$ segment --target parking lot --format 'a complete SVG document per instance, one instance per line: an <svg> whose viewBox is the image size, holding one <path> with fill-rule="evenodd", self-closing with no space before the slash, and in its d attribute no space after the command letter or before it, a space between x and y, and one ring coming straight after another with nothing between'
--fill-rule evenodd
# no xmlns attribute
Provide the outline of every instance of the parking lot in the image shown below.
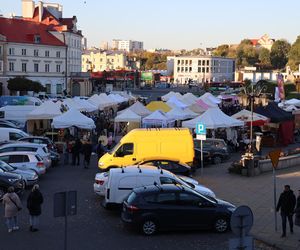
<svg viewBox="0 0 300 250"><path fill-rule="evenodd" d="M211 231L171 232L164 232L152 237L146 237L124 227L120 219L120 213L118 210L110 211L105 210L101 205L101 199L94 194L93 189L94 176L98 171L95 156L93 156L92 163L90 169L84 169L83 166L60 166L52 168L40 179L39 184L45 200L43 205L40 226L40 231L33 233L29 231L29 223L28 212L26 208L26 200L29 190L27 190L22 197L23 208L19 215L20 230L9 234L4 223L3 212L3 205L0 210L1 217L0 230L1 238L0 249L7 250L11 249L16 250L21 249L25 250L40 249L64 249L64 218L53 218L53 195L57 192L69 190L77 190L78 194L78 204L77 215L68 218L68 249L142 249L228 249L228 239L233 237L232 233L218 234Z"/></svg>

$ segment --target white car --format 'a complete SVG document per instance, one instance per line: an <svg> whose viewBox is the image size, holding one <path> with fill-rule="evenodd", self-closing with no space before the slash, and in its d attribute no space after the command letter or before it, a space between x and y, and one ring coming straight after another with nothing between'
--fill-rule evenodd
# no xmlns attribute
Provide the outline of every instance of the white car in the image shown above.
<svg viewBox="0 0 300 250"><path fill-rule="evenodd" d="M50 167L52 162L51 161L50 153L49 152L46 144L39 144L35 143L25 142L17 141L19 142L10 142L6 144L0 146L0 153L9 152L16 152L23 151L34 152L41 156L43 158L46 169Z"/></svg>
<svg viewBox="0 0 300 250"><path fill-rule="evenodd" d="M10 152L0 153L0 160L4 161L10 165L19 169L30 169L32 170L39 176L46 173L46 168L43 160L37 153L33 152L19 151L21 152Z"/></svg>
<svg viewBox="0 0 300 250"><path fill-rule="evenodd" d="M215 198L216 198L216 196L214 192L210 189L202 185L196 180L189 177L179 175L175 175L171 173L170 173L173 178L172 179L178 184L182 185L187 186L202 194ZM95 176L94 188L94 192L98 195L101 196L105 196L106 186L108 182L109 176L109 171L107 172L97 173ZM144 167L140 166L141 170L142 169Z"/></svg>

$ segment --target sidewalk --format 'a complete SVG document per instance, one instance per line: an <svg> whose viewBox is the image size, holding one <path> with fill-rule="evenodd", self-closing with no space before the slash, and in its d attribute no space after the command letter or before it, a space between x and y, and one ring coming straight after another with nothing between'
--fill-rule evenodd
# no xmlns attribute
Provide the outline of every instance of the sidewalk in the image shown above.
<svg viewBox="0 0 300 250"><path fill-rule="evenodd" d="M246 177L228 173L227 169L231 162L228 162L217 166L213 165L205 168L203 177L200 176L200 171L198 171L195 177L201 183L212 189L219 198L229 201L238 206L241 205L247 205L252 209L254 216L254 224L252 228L251 233L254 237L279 248L283 250L293 250L300 249L300 227L294 226L294 233L292 236L289 232L289 227L287 224L287 237L282 239L281 237L281 218L279 212L277 215L278 229L276 233L275 231L273 189L273 179L272 172L253 177ZM277 201L285 183L289 184L297 197L300 186L300 166L286 170L281 170L277 172Z"/></svg>

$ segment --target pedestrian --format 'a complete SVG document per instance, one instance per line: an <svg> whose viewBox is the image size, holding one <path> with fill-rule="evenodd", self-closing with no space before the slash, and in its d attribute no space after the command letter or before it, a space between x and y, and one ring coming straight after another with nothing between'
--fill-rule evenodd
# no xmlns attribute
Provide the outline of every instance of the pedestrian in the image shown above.
<svg viewBox="0 0 300 250"><path fill-rule="evenodd" d="M281 210L282 226L282 233L281 237L286 237L286 222L288 218L290 229L291 234L293 234L293 216L294 210L296 203L296 198L292 190L291 190L289 185L285 185L284 187L284 191L281 194L279 200L277 204L276 211L279 212L277 211Z"/></svg>
<svg viewBox="0 0 300 250"><path fill-rule="evenodd" d="M76 161L77 161L77 165L81 164L80 163L80 153L82 148L82 144L79 138L77 138L74 145L73 144L72 151L72 164L75 165L76 165Z"/></svg>
<svg viewBox="0 0 300 250"><path fill-rule="evenodd" d="M83 145L82 146L82 152L84 156L84 168L88 168L89 164L90 164L90 160L92 152L92 145L90 141L85 141Z"/></svg>
<svg viewBox="0 0 300 250"><path fill-rule="evenodd" d="M64 165L68 165L69 163L69 154L68 143L70 142L66 141L67 142L63 143L63 151L64 161Z"/></svg>
<svg viewBox="0 0 300 250"><path fill-rule="evenodd" d="M29 211L30 219L30 230L31 232L35 232L38 231L39 221L39 217L41 214L41 205L43 202L43 196L41 193L39 189L39 185L37 184L35 184L32 189L27 199L27 207Z"/></svg>
<svg viewBox="0 0 300 250"><path fill-rule="evenodd" d="M14 191L14 186L13 188L12 186L8 188L8 192L3 196L3 199L2 204L3 202L5 212L4 217L5 217L8 230L9 234L10 233L14 230L18 230L19 229L17 217L18 211L20 211L22 209L22 205L20 200L18 196Z"/></svg>
<svg viewBox="0 0 300 250"><path fill-rule="evenodd" d="M104 155L106 151L105 147L103 145L101 140L99 140L96 151L97 152L98 160L103 156L101 155Z"/></svg>
<svg viewBox="0 0 300 250"><path fill-rule="evenodd" d="M298 195L296 204L295 213L295 225L300 227L300 188L298 191ZM300 239L299 240L300 242Z"/></svg>

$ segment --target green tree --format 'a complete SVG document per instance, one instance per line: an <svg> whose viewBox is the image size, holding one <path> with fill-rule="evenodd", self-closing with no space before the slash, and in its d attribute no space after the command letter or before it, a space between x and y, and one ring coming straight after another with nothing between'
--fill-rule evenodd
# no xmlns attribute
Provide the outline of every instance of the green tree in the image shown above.
<svg viewBox="0 0 300 250"><path fill-rule="evenodd" d="M258 54L259 64L260 68L269 68L271 65L270 55L270 51L268 49L264 48L260 48L258 52Z"/></svg>
<svg viewBox="0 0 300 250"><path fill-rule="evenodd" d="M229 45L225 44L218 46L213 52L213 54L214 56L227 57L229 52Z"/></svg>
<svg viewBox="0 0 300 250"><path fill-rule="evenodd" d="M248 39L243 39L237 48L237 66L239 67L250 66L254 66L258 61L258 55L257 51L253 46L250 40Z"/></svg>
<svg viewBox="0 0 300 250"><path fill-rule="evenodd" d="M298 36L296 40L291 47L290 51L289 52L289 57L288 64L291 68L292 70L296 71L298 69L300 62L300 36Z"/></svg>
<svg viewBox="0 0 300 250"><path fill-rule="evenodd" d="M271 63L274 69L284 69L288 61L288 55L291 48L291 46L286 40L282 39L274 42L271 49L270 56Z"/></svg>
<svg viewBox="0 0 300 250"><path fill-rule="evenodd" d="M45 87L42 86L41 83L25 78L21 77L14 77L16 78L9 79L8 82L7 88L11 91L32 91L36 93L43 91L45 91Z"/></svg>

